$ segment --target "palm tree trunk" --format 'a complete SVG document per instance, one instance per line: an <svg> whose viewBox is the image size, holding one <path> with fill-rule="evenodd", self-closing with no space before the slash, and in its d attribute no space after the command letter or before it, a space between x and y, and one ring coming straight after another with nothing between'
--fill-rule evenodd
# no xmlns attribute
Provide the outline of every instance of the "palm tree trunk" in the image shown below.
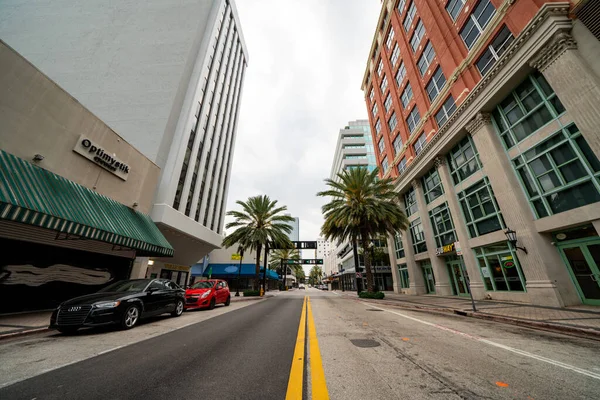
<svg viewBox="0 0 600 400"><path fill-rule="evenodd" d="M372 260L371 259L371 250L369 246L370 242L368 235L363 233L361 236L365 269L367 280L367 292L373 292L373 275L371 269Z"/></svg>
<svg viewBox="0 0 600 400"><path fill-rule="evenodd" d="M262 246L259 242L256 247L256 256L255 273L255 277L253 286L253 290L260 290L260 258L262 247Z"/></svg>

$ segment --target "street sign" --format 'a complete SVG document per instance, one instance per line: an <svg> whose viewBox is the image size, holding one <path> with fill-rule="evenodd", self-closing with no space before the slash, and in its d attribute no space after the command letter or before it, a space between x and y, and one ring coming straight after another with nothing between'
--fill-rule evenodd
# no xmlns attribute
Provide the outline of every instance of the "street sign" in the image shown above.
<svg viewBox="0 0 600 400"><path fill-rule="evenodd" d="M293 243L294 249L317 249L317 242L315 241L292 241L292 245ZM278 249L279 247L273 243L269 243L269 248L272 249Z"/></svg>
<svg viewBox="0 0 600 400"><path fill-rule="evenodd" d="M284 259L283 262L289 265L311 264L316 265L314 264L321 265L323 264L323 259Z"/></svg>

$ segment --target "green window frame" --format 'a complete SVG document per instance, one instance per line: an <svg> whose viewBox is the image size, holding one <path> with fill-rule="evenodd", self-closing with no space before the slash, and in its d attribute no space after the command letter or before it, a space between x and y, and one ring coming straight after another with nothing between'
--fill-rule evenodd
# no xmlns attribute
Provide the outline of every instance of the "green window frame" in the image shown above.
<svg viewBox="0 0 600 400"><path fill-rule="evenodd" d="M416 193L415 189L411 187L404 195L404 198L406 215L409 216L417 212L418 210L418 206L416 197Z"/></svg>
<svg viewBox="0 0 600 400"><path fill-rule="evenodd" d="M427 204L431 203L434 200L444 194L443 186L438 172L437 168L434 167L427 173L423 176L422 180L423 188L425 193L425 197Z"/></svg>
<svg viewBox="0 0 600 400"><path fill-rule="evenodd" d="M548 123L557 118L564 113L565 109L553 90L545 79L538 71L529 76L502 101L498 104L492 114L494 126L502 139L505 148L509 149L529 136Z"/></svg>
<svg viewBox="0 0 600 400"><path fill-rule="evenodd" d="M461 182L474 173L482 168L475 145L470 135L468 135L463 139L451 150L447 156L451 174L455 185Z"/></svg>
<svg viewBox="0 0 600 400"><path fill-rule="evenodd" d="M458 194L459 200L465 221L469 232L470 238L472 238L502 229L506 227L501 212L494 195L493 190L487 177L486 177Z"/></svg>
<svg viewBox="0 0 600 400"><path fill-rule="evenodd" d="M427 247L424 233L420 218L418 218L411 222L410 227L410 231L413 245L413 249L415 254L421 253L427 251Z"/></svg>
<svg viewBox="0 0 600 400"><path fill-rule="evenodd" d="M457 240L455 230L453 225L452 218L447 202L446 202L428 212L429 214L432 225L435 240L438 247L442 247L453 243Z"/></svg>
<svg viewBox="0 0 600 400"><path fill-rule="evenodd" d="M508 242L501 242L491 245L477 248L473 248L478 264L483 282L487 291L501 291L522 292L526 292L526 280L521 268L516 252ZM512 267L508 268L503 265L508 261L512 262Z"/></svg>
<svg viewBox="0 0 600 400"><path fill-rule="evenodd" d="M405 289L409 288L410 284L408 269L407 264L398 264L397 266L399 274L400 280L400 287Z"/></svg>
<svg viewBox="0 0 600 400"><path fill-rule="evenodd" d="M512 161L525 193L529 200L533 211L537 218L541 218L600 201L600 162L583 137L575 124L571 124L528 150L524 151Z"/></svg>
<svg viewBox="0 0 600 400"><path fill-rule="evenodd" d="M397 259L400 259L405 257L405 251L403 247L402 238L402 234L398 232L394 236L394 241L395 255Z"/></svg>

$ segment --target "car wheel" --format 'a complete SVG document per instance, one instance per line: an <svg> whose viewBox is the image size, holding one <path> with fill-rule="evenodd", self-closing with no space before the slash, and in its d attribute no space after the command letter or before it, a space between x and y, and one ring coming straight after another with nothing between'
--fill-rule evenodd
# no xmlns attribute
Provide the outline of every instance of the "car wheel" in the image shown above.
<svg viewBox="0 0 600 400"><path fill-rule="evenodd" d="M210 302L208 309L211 310L215 308L216 302L215 298L213 297Z"/></svg>
<svg viewBox="0 0 600 400"><path fill-rule="evenodd" d="M182 300L178 300L177 303L175 310L171 313L171 316L176 317L177 317L181 316L184 310L184 304Z"/></svg>
<svg viewBox="0 0 600 400"><path fill-rule="evenodd" d="M135 305L131 305L126 309L121 318L121 322L120 324L122 329L130 329L134 327L137 323L139 319L140 313L140 309Z"/></svg>
<svg viewBox="0 0 600 400"><path fill-rule="evenodd" d="M63 334L67 335L71 335L75 333L76 333L79 328L77 327L65 327L61 328L57 328L58 331Z"/></svg>
<svg viewBox="0 0 600 400"><path fill-rule="evenodd" d="M231 297L229 296L228 296L225 303L224 304L225 306L229 306L231 301Z"/></svg>

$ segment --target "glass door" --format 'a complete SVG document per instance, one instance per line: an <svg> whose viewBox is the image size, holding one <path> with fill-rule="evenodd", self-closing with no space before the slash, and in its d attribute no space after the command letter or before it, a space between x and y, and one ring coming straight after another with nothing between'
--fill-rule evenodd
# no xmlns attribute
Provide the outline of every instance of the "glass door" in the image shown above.
<svg viewBox="0 0 600 400"><path fill-rule="evenodd" d="M460 260L455 260L451 261L447 261L447 264L449 271L451 283L454 287L454 293L460 296L466 296L469 294L465 277L463 271L462 265Z"/></svg>
<svg viewBox="0 0 600 400"><path fill-rule="evenodd" d="M426 289L427 293L430 294L435 293L435 278L433 272L433 270L430 264L427 264L422 266L424 277Z"/></svg>
<svg viewBox="0 0 600 400"><path fill-rule="evenodd" d="M569 271L581 297L584 304L600 305L600 241L596 241L590 243L572 244L564 244L559 247L562 256L569 267Z"/></svg>

